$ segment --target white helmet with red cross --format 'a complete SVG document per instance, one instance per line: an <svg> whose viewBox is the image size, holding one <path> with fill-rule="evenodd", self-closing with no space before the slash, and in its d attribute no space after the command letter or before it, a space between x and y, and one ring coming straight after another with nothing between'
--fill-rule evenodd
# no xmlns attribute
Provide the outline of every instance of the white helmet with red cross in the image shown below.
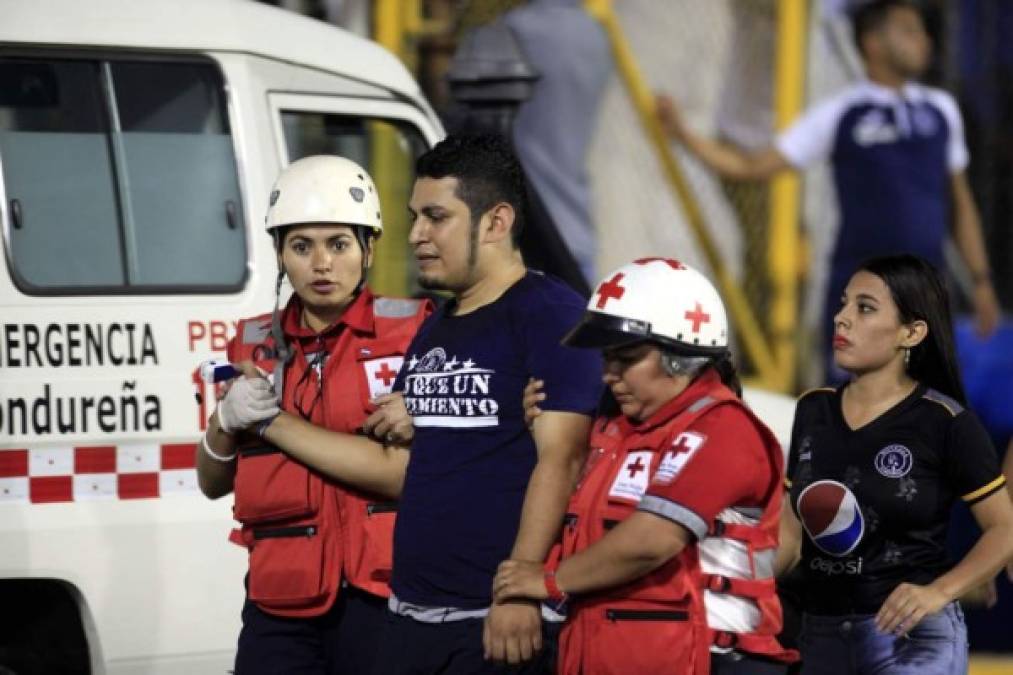
<svg viewBox="0 0 1013 675"><path fill-rule="evenodd" d="M728 329L726 312L720 297L711 282L699 272L674 259L655 257L639 259L612 272L595 288L582 321L564 338L564 343L572 346L602 348L642 341L656 342L679 354L709 356L717 356L728 351Z"/></svg>

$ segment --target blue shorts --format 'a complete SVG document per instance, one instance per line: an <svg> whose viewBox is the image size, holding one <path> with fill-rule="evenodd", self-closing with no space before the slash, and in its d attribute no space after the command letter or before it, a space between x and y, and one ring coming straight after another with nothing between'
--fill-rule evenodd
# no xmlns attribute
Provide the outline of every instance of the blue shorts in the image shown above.
<svg viewBox="0 0 1013 675"><path fill-rule="evenodd" d="M875 626L873 615L820 616L807 614L804 618L800 644L802 663L802 675L958 675L968 672L968 651L967 632L962 611L955 601L938 612L926 617L903 637L881 632Z"/></svg>

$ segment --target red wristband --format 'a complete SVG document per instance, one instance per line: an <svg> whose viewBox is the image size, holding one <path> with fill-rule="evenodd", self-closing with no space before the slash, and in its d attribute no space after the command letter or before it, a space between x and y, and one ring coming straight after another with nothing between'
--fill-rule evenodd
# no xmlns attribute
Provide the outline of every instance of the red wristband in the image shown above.
<svg viewBox="0 0 1013 675"><path fill-rule="evenodd" d="M556 574L554 570L546 569L544 575L544 582L548 595L548 600L554 603L564 603L567 599L567 594L560 589L556 580Z"/></svg>

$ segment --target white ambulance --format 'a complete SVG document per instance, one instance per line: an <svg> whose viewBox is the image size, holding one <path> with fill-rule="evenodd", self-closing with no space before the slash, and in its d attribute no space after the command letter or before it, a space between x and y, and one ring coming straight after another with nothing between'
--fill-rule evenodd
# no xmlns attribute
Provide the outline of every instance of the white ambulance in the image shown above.
<svg viewBox="0 0 1013 675"><path fill-rule="evenodd" d="M275 260L263 226L270 186L281 167L302 156L324 153L345 155L370 168L383 199L386 236L381 240L373 282L380 291L403 292L411 273L403 232L413 159L442 136L442 128L406 69L382 47L337 29L248 0L0 0L0 217L4 271L0 273L0 673L226 673L232 665L243 593L245 552L225 541L232 524L229 499L211 502L196 490L193 454L214 394L195 374L199 361L222 354L237 319L269 310L274 296ZM792 415L790 400L755 392L752 400L785 440Z"/></svg>
<svg viewBox="0 0 1013 675"><path fill-rule="evenodd" d="M442 135L440 124L407 71L395 57L374 43L316 21L247 0L0 0L0 212L4 270L0 275L0 673L224 673L231 669L243 595L244 551L227 543L231 500L209 501L196 490L193 452L214 395L193 373L202 359L221 355L237 319L269 310L273 301L276 265L263 225L270 187L281 167L302 156L323 153L343 154L370 168L382 194L389 233L404 216L414 158ZM403 238L381 240L377 284L381 290L400 290L410 272Z"/></svg>

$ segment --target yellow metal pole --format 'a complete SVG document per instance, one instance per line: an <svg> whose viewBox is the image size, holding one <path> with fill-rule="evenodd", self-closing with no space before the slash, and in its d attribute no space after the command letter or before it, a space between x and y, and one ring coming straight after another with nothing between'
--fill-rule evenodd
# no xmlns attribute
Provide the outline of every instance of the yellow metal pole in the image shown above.
<svg viewBox="0 0 1013 675"><path fill-rule="evenodd" d="M380 195L384 226L384 234L377 246L374 265L370 277L371 286L380 293L392 295L407 295L411 289L408 238L409 225L405 206L410 195L414 159L405 149L401 136L393 124L378 121L369 123L370 168ZM419 38L429 35L441 35L450 31L451 21L426 19L423 15L422 0L374 0L374 37L376 41L399 57L409 71L417 75L419 59L417 46Z"/></svg>
<svg viewBox="0 0 1013 675"><path fill-rule="evenodd" d="M682 206L691 230L715 276L723 297L735 323L744 348L764 384L769 387L777 387L782 380L768 344L745 295L724 263L712 239L695 198L670 147L668 140L655 115L654 95L640 72L631 48L626 40L610 0L585 0L585 9L603 25L610 40L616 65L647 134L659 157L666 177Z"/></svg>
<svg viewBox="0 0 1013 675"><path fill-rule="evenodd" d="M402 53L404 25L401 0L375 0L374 7L374 37L377 42L400 57Z"/></svg>
<svg viewBox="0 0 1013 675"><path fill-rule="evenodd" d="M409 292L407 239L408 229L404 206L407 202L405 191L409 185L412 157L405 157L399 146L397 131L390 124L372 121L367 127L370 146L370 171L376 182L381 202L384 226L384 233L376 247L374 264L370 276L371 287L379 293L389 295L405 295ZM374 34L376 41L399 57L413 71L417 60L409 47L408 38L410 27L419 25L421 9L420 0L376 0L374 7Z"/></svg>
<svg viewBox="0 0 1013 675"><path fill-rule="evenodd" d="M799 259L800 248L798 227L801 201L801 184L799 176L792 172L783 172L771 181L769 238L767 258L772 291L770 325L774 356L777 363L780 379L778 388L784 391L793 389L796 383ZM804 97L807 18L807 0L779 0L778 7L776 59L775 66L775 122L778 130L784 129L797 117L802 107Z"/></svg>

